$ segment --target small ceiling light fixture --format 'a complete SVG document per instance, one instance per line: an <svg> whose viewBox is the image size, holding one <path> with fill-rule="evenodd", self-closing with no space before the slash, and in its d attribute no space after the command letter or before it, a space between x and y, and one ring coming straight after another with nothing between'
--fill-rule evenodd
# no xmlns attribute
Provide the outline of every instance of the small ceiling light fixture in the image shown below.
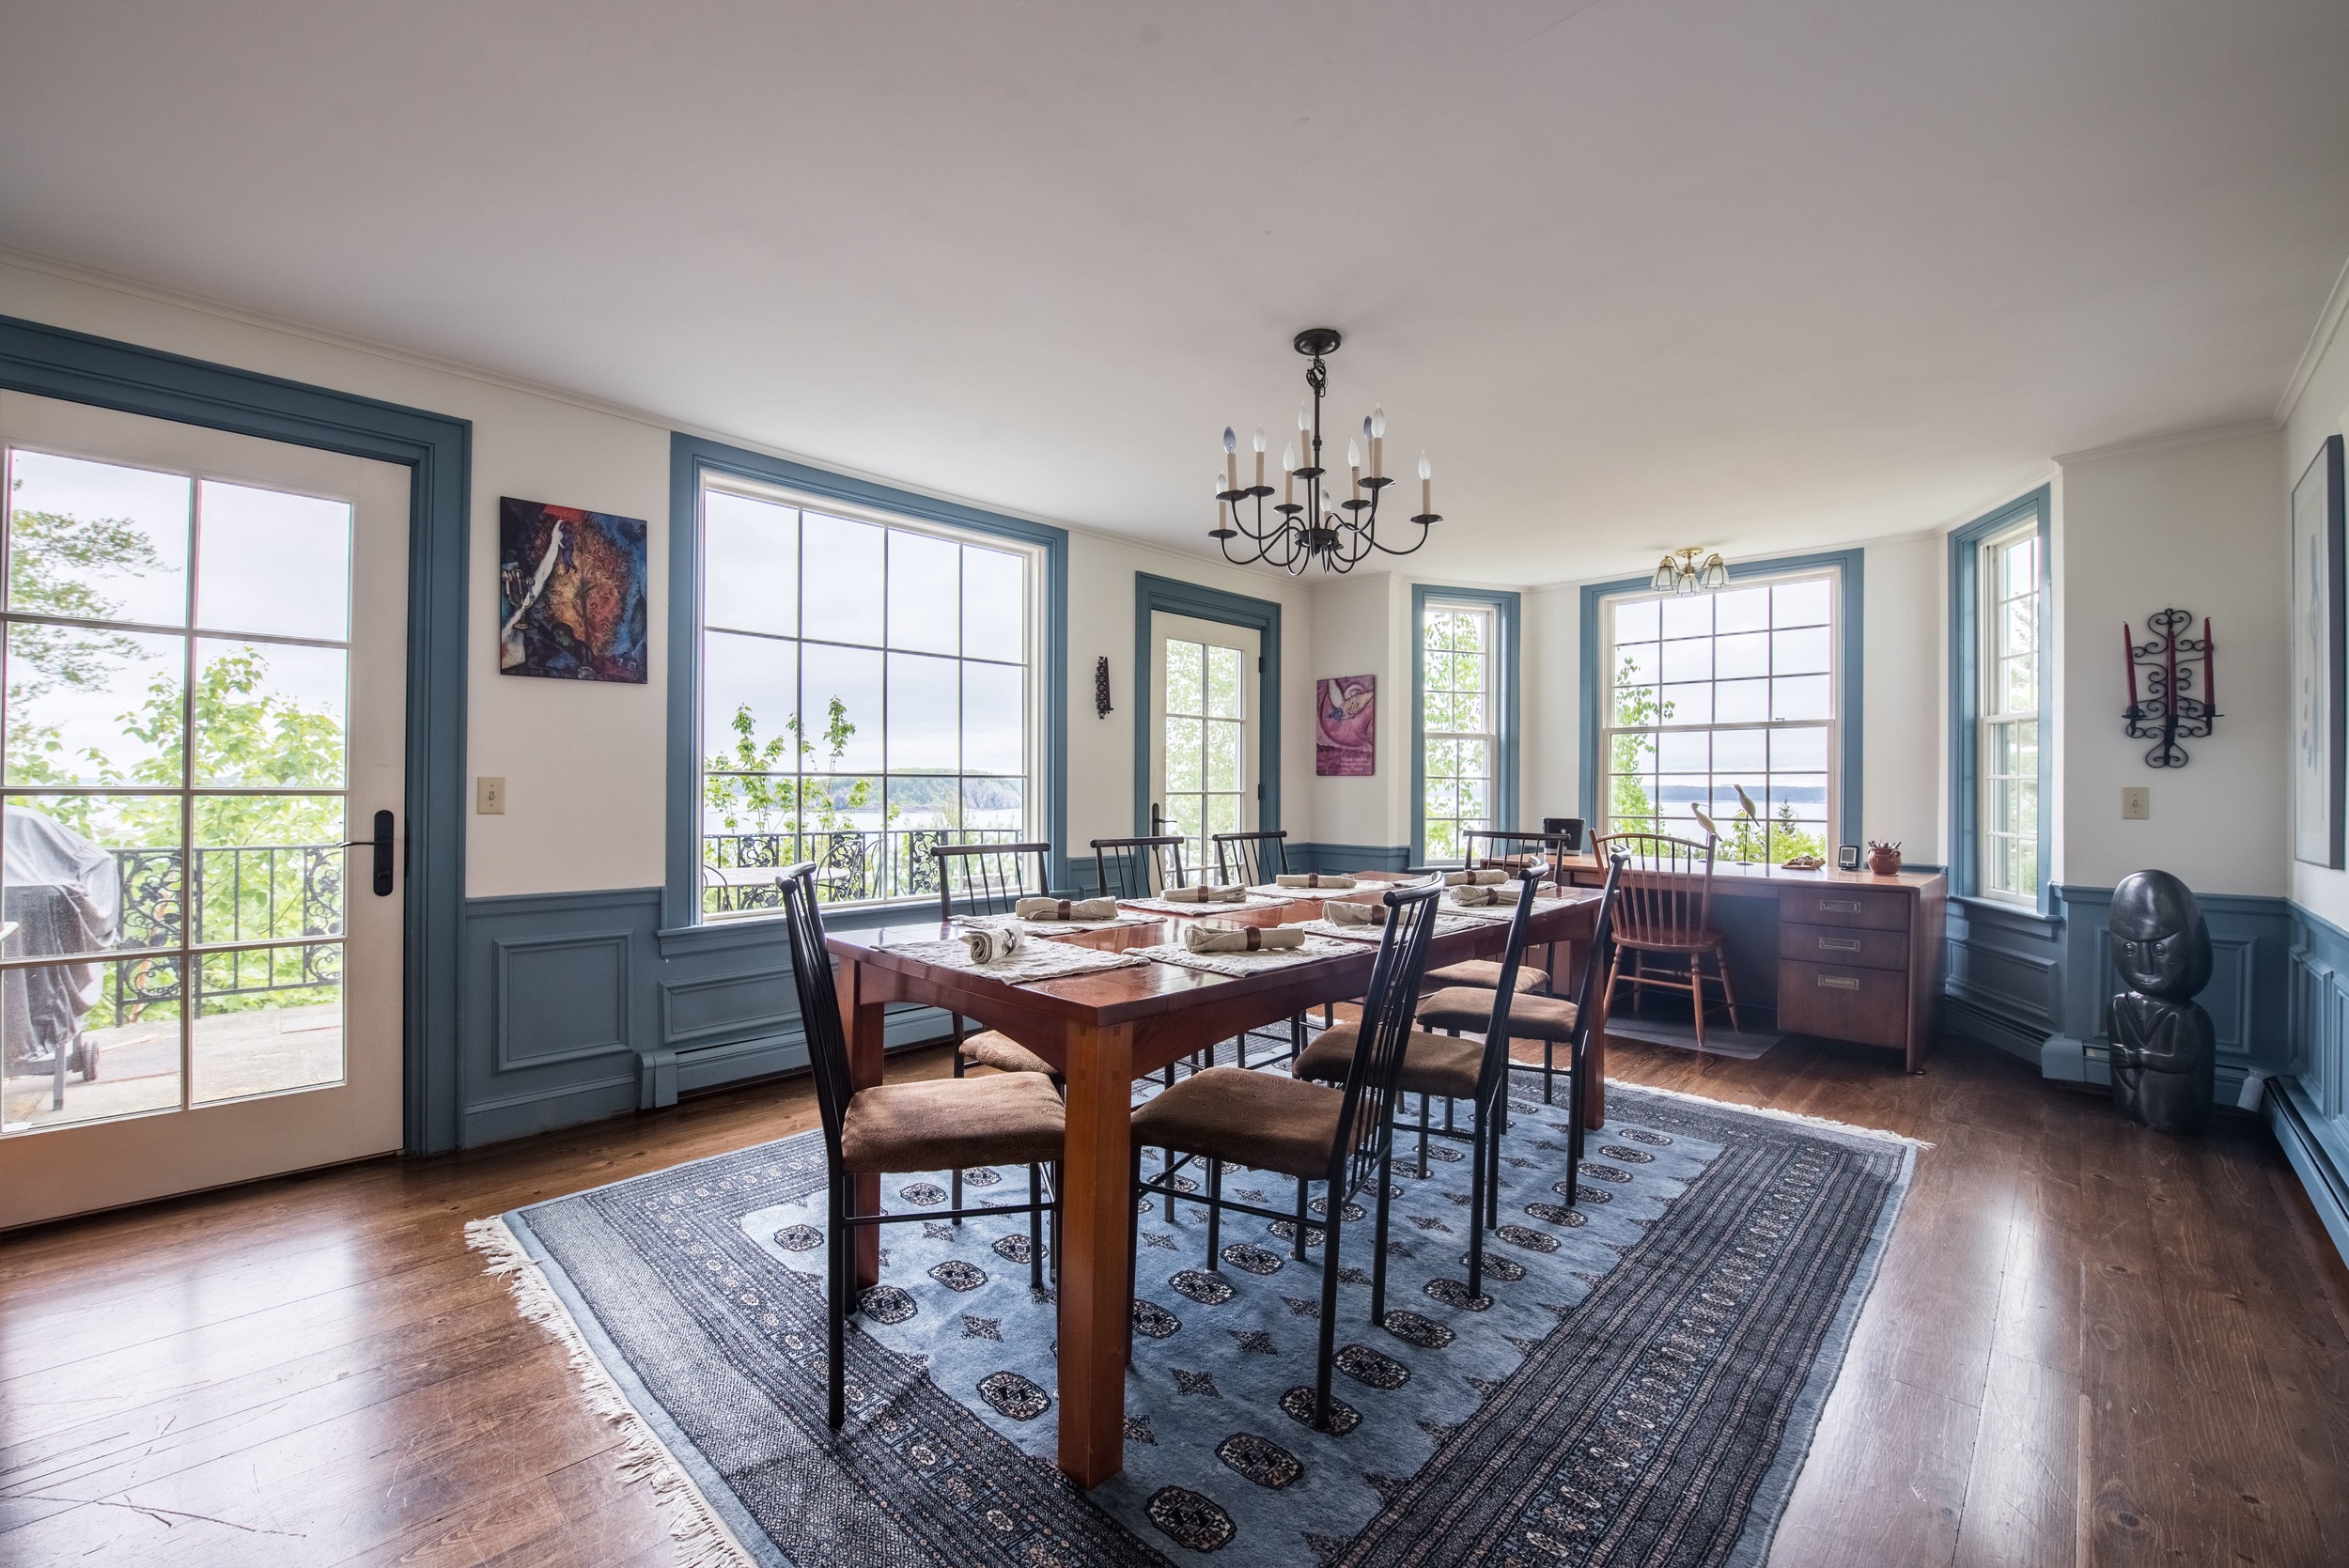
<svg viewBox="0 0 2349 1568"><path fill-rule="evenodd" d="M1217 526L1209 532L1227 559L1241 566L1268 561L1296 576L1318 560L1326 571L1346 573L1376 551L1396 555L1409 554L1425 544L1431 525L1442 520L1432 508L1432 466L1423 453L1417 463L1423 511L1408 520L1419 525L1418 537L1399 548L1377 537L1379 497L1393 481L1383 471L1384 415L1378 407L1362 420L1360 440L1349 439L1346 450L1352 495L1325 508L1322 496L1321 409L1327 383L1326 357L1339 347L1342 335L1332 328L1315 328L1299 333L1292 342L1296 351L1312 359L1306 376L1313 402L1299 409L1297 436L1281 456L1284 480L1277 521L1264 519L1265 502L1274 491L1265 481L1266 436L1260 426L1253 435L1253 484L1238 486L1237 436L1228 426L1222 433L1223 471L1217 477ZM1241 515L1240 502L1253 499L1253 521ZM1299 505L1294 496L1299 479L1304 482L1306 500ZM1243 538L1238 554L1229 541Z"/></svg>
<svg viewBox="0 0 2349 1568"><path fill-rule="evenodd" d="M1661 559L1651 581L1652 590L1681 595L1718 591L1728 586L1729 577L1725 561L1718 551L1707 553L1703 547L1687 547L1668 554Z"/></svg>

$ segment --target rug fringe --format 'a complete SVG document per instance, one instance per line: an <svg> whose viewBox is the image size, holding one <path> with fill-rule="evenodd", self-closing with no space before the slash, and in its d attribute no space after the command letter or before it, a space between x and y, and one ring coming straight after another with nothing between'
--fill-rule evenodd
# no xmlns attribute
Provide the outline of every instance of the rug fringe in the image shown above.
<svg viewBox="0 0 2349 1568"><path fill-rule="evenodd" d="M1890 1131L1774 1108L1724 1100L1641 1082L1610 1079L1609 1084L1639 1093L1656 1094L1786 1122L1894 1142L1921 1151L1935 1147L1933 1142Z"/></svg>
<svg viewBox="0 0 2349 1568"><path fill-rule="evenodd" d="M546 1327L567 1349L568 1365L591 1410L614 1427L620 1437L618 1471L625 1483L648 1484L678 1549L678 1568L759 1568L754 1559L739 1545L678 1463L596 1358L565 1303L501 1217L470 1221L463 1227L466 1244L488 1260L484 1273L504 1279L522 1318Z"/></svg>

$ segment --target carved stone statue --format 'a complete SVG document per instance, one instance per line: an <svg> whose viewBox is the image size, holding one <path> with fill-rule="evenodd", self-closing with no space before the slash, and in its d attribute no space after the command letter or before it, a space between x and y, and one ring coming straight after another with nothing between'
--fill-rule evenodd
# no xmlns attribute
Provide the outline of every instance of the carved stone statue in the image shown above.
<svg viewBox="0 0 2349 1568"><path fill-rule="evenodd" d="M2111 998L2107 1019L2111 1049L2111 1089L2116 1105L2133 1119L2158 1131L2199 1133L2208 1122L2214 1099L2215 1039L2212 1019L2193 1000L2210 981L2213 960L2207 927L2193 893L2180 878L2164 871L2140 871L2124 877L2114 890L2108 925L2116 971L2133 988Z"/></svg>

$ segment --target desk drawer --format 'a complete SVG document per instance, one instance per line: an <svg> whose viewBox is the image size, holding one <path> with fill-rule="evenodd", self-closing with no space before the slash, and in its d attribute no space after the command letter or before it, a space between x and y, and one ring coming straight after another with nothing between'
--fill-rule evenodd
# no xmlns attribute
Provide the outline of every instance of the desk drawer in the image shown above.
<svg viewBox="0 0 2349 1568"><path fill-rule="evenodd" d="M1909 923L1910 897L1904 893L1839 887L1781 890L1781 919L1783 924L1859 927L1882 930L1906 930Z"/></svg>
<svg viewBox="0 0 2349 1568"><path fill-rule="evenodd" d="M1781 923L1781 958L1885 970L1906 970L1908 966L1908 938L1906 932L1854 926L1827 926Z"/></svg>
<svg viewBox="0 0 2349 1568"><path fill-rule="evenodd" d="M1783 1031L1870 1045L1899 1048L1906 1045L1907 1008L1907 975L1896 971L1788 960L1781 964L1778 1024Z"/></svg>

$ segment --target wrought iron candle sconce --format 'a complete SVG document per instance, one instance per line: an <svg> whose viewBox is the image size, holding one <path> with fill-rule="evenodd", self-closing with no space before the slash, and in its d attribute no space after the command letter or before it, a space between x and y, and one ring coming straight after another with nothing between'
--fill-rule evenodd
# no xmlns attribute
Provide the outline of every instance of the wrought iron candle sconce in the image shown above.
<svg viewBox="0 0 2349 1568"><path fill-rule="evenodd" d="M2155 741L2143 756L2148 766L2158 768L2184 768L2190 758L2179 742L2212 736L2216 721L2215 645L2208 618L2203 619L2201 638L2180 635L2194 624L2190 613L2171 606L2147 618L2153 639L2140 644L2124 621L2124 651L2130 700L2124 714L2128 737ZM2140 665L2143 669L2144 696L2140 697Z"/></svg>
<svg viewBox="0 0 2349 1568"><path fill-rule="evenodd" d="M1106 656L1098 656L1095 675L1095 699L1097 718L1106 719L1112 710L1109 662Z"/></svg>

